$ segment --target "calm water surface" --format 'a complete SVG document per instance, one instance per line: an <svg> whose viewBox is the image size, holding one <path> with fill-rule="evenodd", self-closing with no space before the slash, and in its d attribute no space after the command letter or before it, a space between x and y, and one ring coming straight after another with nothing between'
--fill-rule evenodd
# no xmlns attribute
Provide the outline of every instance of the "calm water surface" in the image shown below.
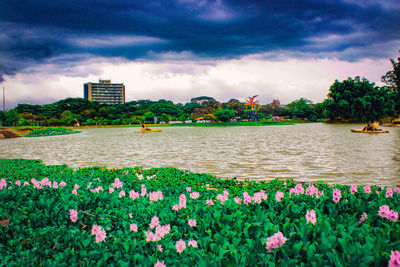
<svg viewBox="0 0 400 267"><path fill-rule="evenodd" d="M388 128L391 133L378 135L350 133L350 128L361 128L363 125L331 125L316 123L283 126L243 127L165 127L161 133L134 134L135 128L113 128L85 129L79 134L61 136L30 138L0 139L0 158L11 158L41 159L47 164L67 164L72 167L93 166L105 166L113 168L141 166L145 168L158 167L170 167L214 174L220 177L233 177L269 180L275 178L293 178L298 181L310 182L324 179L327 183L357 184L400 185L400 128Z"/></svg>

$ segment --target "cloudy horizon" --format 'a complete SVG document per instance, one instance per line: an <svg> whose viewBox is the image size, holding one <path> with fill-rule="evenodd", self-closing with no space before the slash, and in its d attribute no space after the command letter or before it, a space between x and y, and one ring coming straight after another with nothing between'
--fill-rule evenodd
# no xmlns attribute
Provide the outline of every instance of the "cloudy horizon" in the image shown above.
<svg viewBox="0 0 400 267"><path fill-rule="evenodd" d="M389 58L398 58L400 46L400 17L400 5L399 1L353 0L331 1L276 1L192 0L146 1L51 1L17 1L5 0L0 3L0 56L0 82L6 89L7 108L20 103L45 104L69 97L83 97L83 82L97 82L99 78L106 78L126 85L126 101L145 99L165 99L183 103L197 96L207 95L224 102L232 98L241 100L252 95L259 95L260 103L265 104L277 99L286 104L303 96L317 103L325 99L330 86L334 81L359 76L381 85L380 77L392 68Z"/></svg>

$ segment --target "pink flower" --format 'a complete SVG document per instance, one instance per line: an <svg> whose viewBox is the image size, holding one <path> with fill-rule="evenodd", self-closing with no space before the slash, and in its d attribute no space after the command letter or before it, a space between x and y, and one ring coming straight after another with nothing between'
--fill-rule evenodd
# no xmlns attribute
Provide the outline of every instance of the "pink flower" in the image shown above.
<svg viewBox="0 0 400 267"><path fill-rule="evenodd" d="M157 250L161 252L163 252L163 249L161 244L158 244L157 246Z"/></svg>
<svg viewBox="0 0 400 267"><path fill-rule="evenodd" d="M109 194L112 194L115 190L113 187L109 187Z"/></svg>
<svg viewBox="0 0 400 267"><path fill-rule="evenodd" d="M196 227L197 223L195 219L189 219L188 221L188 225L192 227Z"/></svg>
<svg viewBox="0 0 400 267"><path fill-rule="evenodd" d="M237 204L241 204L242 200L241 198L237 197L235 197L234 200Z"/></svg>
<svg viewBox="0 0 400 267"><path fill-rule="evenodd" d="M106 235L106 233L104 229L100 227L100 228L96 234L95 238L95 242L97 243L105 241Z"/></svg>
<svg viewBox="0 0 400 267"><path fill-rule="evenodd" d="M217 200L220 200L222 205L224 205L225 201L228 200L229 196L228 195L230 194L218 194L217 196Z"/></svg>
<svg viewBox="0 0 400 267"><path fill-rule="evenodd" d="M364 212L361 216L360 220L359 221L360 224L363 222L368 219L368 215Z"/></svg>
<svg viewBox="0 0 400 267"><path fill-rule="evenodd" d="M186 190L187 192L191 192L191 187L187 187Z"/></svg>
<svg viewBox="0 0 400 267"><path fill-rule="evenodd" d="M209 206L215 205L214 204L214 203L211 199L207 199L206 201L206 205Z"/></svg>
<svg viewBox="0 0 400 267"><path fill-rule="evenodd" d="M193 248L197 248L198 246L198 244L196 240L189 240L188 243L188 247L192 246Z"/></svg>
<svg viewBox="0 0 400 267"><path fill-rule="evenodd" d="M314 226L317 221L316 212L313 210L309 211L308 209L306 215L306 217L305 215L307 221L307 225L310 221Z"/></svg>
<svg viewBox="0 0 400 267"><path fill-rule="evenodd" d="M160 190L156 192L150 192L149 195L150 203L153 203L151 202L161 200L163 199L163 195L161 191Z"/></svg>
<svg viewBox="0 0 400 267"><path fill-rule="evenodd" d="M243 202L246 206L247 205L250 203L251 203L251 198L249 194L247 193L249 192L244 192L243 195Z"/></svg>
<svg viewBox="0 0 400 267"><path fill-rule="evenodd" d="M386 196L385 194L386 198L393 198L393 192L392 188L388 187L386 191Z"/></svg>
<svg viewBox="0 0 400 267"><path fill-rule="evenodd" d="M125 197L125 191L123 190L122 189L119 193L119 198L124 197Z"/></svg>
<svg viewBox="0 0 400 267"><path fill-rule="evenodd" d="M179 198L179 209L186 208L186 196L183 194L181 194Z"/></svg>
<svg viewBox="0 0 400 267"><path fill-rule="evenodd" d="M96 225L93 225L91 232L92 235L95 235L95 242L98 243L104 241L106 237L106 233L104 229L100 226Z"/></svg>
<svg viewBox="0 0 400 267"><path fill-rule="evenodd" d="M137 199L138 197L139 199L139 193L134 191L135 190L131 190L129 193L129 197L133 200Z"/></svg>
<svg viewBox="0 0 400 267"><path fill-rule="evenodd" d="M7 186L6 180L4 178L0 180L0 190L1 190Z"/></svg>
<svg viewBox="0 0 400 267"><path fill-rule="evenodd" d="M389 262L389 267L399 267L400 265L400 252L398 251L391 251L391 254Z"/></svg>
<svg viewBox="0 0 400 267"><path fill-rule="evenodd" d="M153 229L157 226L159 225L159 218L156 216L154 216L151 221L150 225L148 226L152 229Z"/></svg>
<svg viewBox="0 0 400 267"><path fill-rule="evenodd" d="M379 209L378 214L380 217L385 218L389 220L391 220L395 222L398 220L398 213L396 211L389 209L391 208L387 205L382 205Z"/></svg>
<svg viewBox="0 0 400 267"><path fill-rule="evenodd" d="M154 266L155 267L166 267L165 262L165 261L160 262L158 259L156 263Z"/></svg>
<svg viewBox="0 0 400 267"><path fill-rule="evenodd" d="M283 192L277 191L275 195L275 199L277 202L281 202L281 198L285 197L284 196L284 194L282 193Z"/></svg>
<svg viewBox="0 0 400 267"><path fill-rule="evenodd" d="M180 239L181 240L177 241L175 246L178 253L180 254L185 250L186 246L186 244L184 240Z"/></svg>
<svg viewBox="0 0 400 267"><path fill-rule="evenodd" d="M179 206L176 204L172 206L172 210L177 211L179 211Z"/></svg>
<svg viewBox="0 0 400 267"><path fill-rule="evenodd" d="M62 187L66 186L66 184L63 180L62 182L60 182L59 186Z"/></svg>
<svg viewBox="0 0 400 267"><path fill-rule="evenodd" d="M351 195L352 193L354 195L358 190L357 186L354 184L352 184L350 188Z"/></svg>
<svg viewBox="0 0 400 267"><path fill-rule="evenodd" d="M21 186L21 182L22 181L18 180L16 182L15 180L15 184L18 186Z"/></svg>
<svg viewBox="0 0 400 267"><path fill-rule="evenodd" d="M394 188L394 192L399 193L400 193L400 188L396 187Z"/></svg>
<svg viewBox="0 0 400 267"><path fill-rule="evenodd" d="M129 218L133 219L131 218L133 218L132 213L128 213Z"/></svg>
<svg viewBox="0 0 400 267"><path fill-rule="evenodd" d="M133 224L130 224L130 231L137 232L138 232L138 228L136 224L135 223L131 223Z"/></svg>
<svg viewBox="0 0 400 267"><path fill-rule="evenodd" d="M316 195L318 194L318 190L317 187L315 187L312 183L306 190L306 195L307 195L311 196Z"/></svg>
<svg viewBox="0 0 400 267"><path fill-rule="evenodd" d="M75 223L77 221L78 215L78 211L74 209L70 209L70 218L71 222Z"/></svg>
<svg viewBox="0 0 400 267"><path fill-rule="evenodd" d="M198 192L194 192L190 193L190 198L193 199L198 199L200 195L199 194Z"/></svg>
<svg viewBox="0 0 400 267"><path fill-rule="evenodd" d="M277 233L276 233L272 236L267 238L266 247L267 251L271 253L273 249L275 249L281 247L287 240L279 230Z"/></svg>
<svg viewBox="0 0 400 267"><path fill-rule="evenodd" d="M58 184L55 180L53 183L53 188L57 189L58 188Z"/></svg>
<svg viewBox="0 0 400 267"><path fill-rule="evenodd" d="M113 184L110 185L114 187L117 189L119 189L123 187L123 183L118 179L120 178L116 178Z"/></svg>
<svg viewBox="0 0 400 267"><path fill-rule="evenodd" d="M337 203L340 201L341 197L341 192L340 190L335 188L334 190L333 188L333 200L336 204Z"/></svg>
<svg viewBox="0 0 400 267"><path fill-rule="evenodd" d="M141 187L141 195L142 197L146 195L147 190L144 184L142 184Z"/></svg>
<svg viewBox="0 0 400 267"><path fill-rule="evenodd" d="M91 234L94 235L96 235L99 230L101 229L101 227L95 224L92 226Z"/></svg>
<svg viewBox="0 0 400 267"><path fill-rule="evenodd" d="M73 189L72 192L72 194L78 195L77 190L78 189Z"/></svg>
<svg viewBox="0 0 400 267"><path fill-rule="evenodd" d="M137 173L135 174L139 180L142 180L143 178L143 174L139 174Z"/></svg>
<svg viewBox="0 0 400 267"><path fill-rule="evenodd" d="M297 184L295 187L290 189L289 196L292 197L290 196L294 193L296 195L304 194L304 189L302 185L301 184Z"/></svg>
<svg viewBox="0 0 400 267"><path fill-rule="evenodd" d="M365 186L363 189L364 193L371 193L371 190L370 186Z"/></svg>

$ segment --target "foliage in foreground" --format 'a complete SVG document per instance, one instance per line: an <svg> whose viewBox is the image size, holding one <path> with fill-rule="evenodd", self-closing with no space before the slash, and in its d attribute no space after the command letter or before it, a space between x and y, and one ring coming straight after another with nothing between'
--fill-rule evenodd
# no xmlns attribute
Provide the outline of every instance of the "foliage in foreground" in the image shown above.
<svg viewBox="0 0 400 267"><path fill-rule="evenodd" d="M77 131L59 127L55 128L51 128L35 129L24 137L38 137L47 136L64 135L78 133L80 133L80 131Z"/></svg>
<svg viewBox="0 0 400 267"><path fill-rule="evenodd" d="M170 168L157 168L146 170L139 168L107 169L99 167L72 169L65 165L57 166L45 166L38 161L28 160L0 160L0 254L4 265L51 265L55 266L90 265L153 266L158 260L168 266L240 266L294 266L300 265L323 266L384 266L400 247L400 229L396 211L400 210L399 189L340 185L330 186L322 182L314 185L295 184L292 180L264 182L222 180L210 175L193 173Z"/></svg>

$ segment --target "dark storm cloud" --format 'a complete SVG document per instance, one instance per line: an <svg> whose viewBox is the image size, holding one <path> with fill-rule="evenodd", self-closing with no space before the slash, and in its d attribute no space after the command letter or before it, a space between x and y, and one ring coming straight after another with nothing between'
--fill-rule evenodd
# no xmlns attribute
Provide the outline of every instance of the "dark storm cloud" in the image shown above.
<svg viewBox="0 0 400 267"><path fill-rule="evenodd" d="M28 0L24 1L2 0L0 6L0 81L5 73L9 75L33 65L57 58L73 58L65 55L93 55L107 57L122 57L128 59L145 59L156 60L165 53L187 54L197 58L236 58L247 54L265 53L269 58L275 51L286 52L292 55L312 57L336 57L343 60L356 60L367 57L391 56L395 45L400 41L400 5L397 0L381 1L352 0L332 1L327 0L291 1L286 0L268 1L249 0L245 1L225 0L169 0L137 1L106 0L102 1L86 0L55 1L51 0Z"/></svg>

